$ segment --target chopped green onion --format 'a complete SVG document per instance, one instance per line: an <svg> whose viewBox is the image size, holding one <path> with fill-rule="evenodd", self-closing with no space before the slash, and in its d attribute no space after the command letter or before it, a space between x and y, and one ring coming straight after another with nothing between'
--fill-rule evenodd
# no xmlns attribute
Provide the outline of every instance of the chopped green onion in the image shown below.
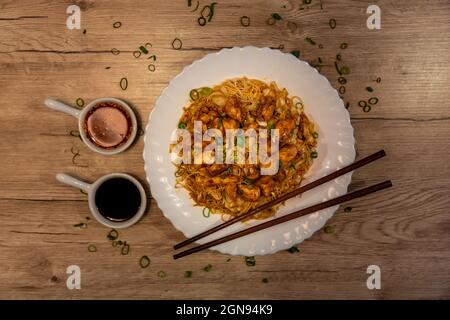
<svg viewBox="0 0 450 320"><path fill-rule="evenodd" d="M141 257L139 263L141 268L147 268L150 264L150 260L148 256L145 255Z"/></svg>
<svg viewBox="0 0 450 320"><path fill-rule="evenodd" d="M122 24L120 21L115 22L113 24L113 28L120 28Z"/></svg>
<svg viewBox="0 0 450 320"><path fill-rule="evenodd" d="M294 50L290 52L292 53L291 54L298 58L300 57L300 51L298 50Z"/></svg>
<svg viewBox="0 0 450 320"><path fill-rule="evenodd" d="M339 93L341 94L345 94L345 90L346 92L345 86L340 86L339 89Z"/></svg>
<svg viewBox="0 0 450 320"><path fill-rule="evenodd" d="M318 157L318 153L315 151L314 151L310 153L311 158L313 158L313 159Z"/></svg>
<svg viewBox="0 0 450 320"><path fill-rule="evenodd" d="M117 239L119 235L118 231L114 229L113 229L108 233L107 237L109 241L110 240L112 241Z"/></svg>
<svg viewBox="0 0 450 320"><path fill-rule="evenodd" d="M226 262L230 262L231 260L231 258L228 258L226 261Z"/></svg>
<svg viewBox="0 0 450 320"><path fill-rule="evenodd" d="M175 38L172 43L172 45L173 49L178 50L180 50L182 47L182 42L179 38Z"/></svg>
<svg viewBox="0 0 450 320"><path fill-rule="evenodd" d="M371 111L371 107L372 106L368 105L364 107L363 106L363 111L366 112L366 113Z"/></svg>
<svg viewBox="0 0 450 320"><path fill-rule="evenodd" d="M96 252L97 250L96 246L91 244L88 246L88 251L91 252Z"/></svg>
<svg viewBox="0 0 450 320"><path fill-rule="evenodd" d="M178 126L179 129L185 129L186 128L186 124L182 122L180 122Z"/></svg>
<svg viewBox="0 0 450 320"><path fill-rule="evenodd" d="M268 283L268 279L267 278L263 278L262 281L264 283Z"/></svg>
<svg viewBox="0 0 450 320"><path fill-rule="evenodd" d="M201 26L205 26L207 21L204 17L199 17L198 20L198 24Z"/></svg>
<svg viewBox="0 0 450 320"><path fill-rule="evenodd" d="M274 20L282 20L282 17L277 13L272 13L271 16Z"/></svg>
<svg viewBox="0 0 450 320"><path fill-rule="evenodd" d="M320 135L316 132L315 132L312 134L313 138L317 139L319 136Z"/></svg>
<svg viewBox="0 0 450 320"><path fill-rule="evenodd" d="M346 207L344 210L344 212L351 212L352 211L352 207Z"/></svg>
<svg viewBox="0 0 450 320"><path fill-rule="evenodd" d="M330 19L329 21L329 25L331 29L335 29L336 27L336 20L334 19Z"/></svg>
<svg viewBox="0 0 450 320"><path fill-rule="evenodd" d="M147 54L148 54L149 51L143 46L140 46L139 49L142 53Z"/></svg>
<svg viewBox="0 0 450 320"><path fill-rule="evenodd" d="M306 37L308 38L304 39L312 45L316 45L316 43L312 38Z"/></svg>
<svg viewBox="0 0 450 320"><path fill-rule="evenodd" d="M199 92L200 96L209 96L212 92L213 91L212 88L208 87L203 87L197 90Z"/></svg>
<svg viewBox="0 0 450 320"><path fill-rule="evenodd" d="M137 50L135 51L133 51L133 55L135 58L139 58L142 54L141 51Z"/></svg>
<svg viewBox="0 0 450 320"><path fill-rule="evenodd" d="M376 80L377 83L381 83L381 77L378 77Z"/></svg>
<svg viewBox="0 0 450 320"><path fill-rule="evenodd" d="M191 99L192 100L194 101L198 99L199 97L200 96L198 91L196 90L198 89L192 89L189 94L189 95Z"/></svg>
<svg viewBox="0 0 450 320"><path fill-rule="evenodd" d="M156 66L152 64L149 64L148 66L148 70L152 72L154 72L156 70Z"/></svg>
<svg viewBox="0 0 450 320"><path fill-rule="evenodd" d="M250 26L250 17L246 16L242 16L240 19L240 22L243 27L247 27Z"/></svg>
<svg viewBox="0 0 450 320"><path fill-rule="evenodd" d="M369 86L370 87L366 87L366 89L368 92L372 92L375 90L373 88Z"/></svg>
<svg viewBox="0 0 450 320"><path fill-rule="evenodd" d="M337 54L336 56L336 60L341 61L342 58L340 54Z"/></svg>
<svg viewBox="0 0 450 320"><path fill-rule="evenodd" d="M77 98L76 101L76 105L81 108L83 107L85 103L83 99L81 98Z"/></svg>
<svg viewBox="0 0 450 320"><path fill-rule="evenodd" d="M120 241L115 240L113 242L112 240L112 245L113 247L117 247L118 246L118 242Z"/></svg>
<svg viewBox="0 0 450 320"><path fill-rule="evenodd" d="M327 233L334 233L334 227L330 225L328 225L324 227L324 232Z"/></svg>
<svg viewBox="0 0 450 320"><path fill-rule="evenodd" d="M211 209L207 207L204 207L202 211L202 215L206 218L209 218L211 214Z"/></svg>
<svg viewBox="0 0 450 320"><path fill-rule="evenodd" d="M249 256L251 257L245 257L245 262L248 267L251 267L256 265L256 261L254 256Z"/></svg>
<svg viewBox="0 0 450 320"><path fill-rule="evenodd" d="M344 77L339 77L338 80L339 83L342 84L346 84L347 82L346 78Z"/></svg>
<svg viewBox="0 0 450 320"><path fill-rule="evenodd" d="M323 63L322 59L320 58L322 57L318 57L318 61L319 63Z"/></svg>
<svg viewBox="0 0 450 320"><path fill-rule="evenodd" d="M358 102L358 105L363 108L367 106L367 102L362 100Z"/></svg>
<svg viewBox="0 0 450 320"><path fill-rule="evenodd" d="M74 224L73 227L84 229L85 229L87 228L87 224L85 223L77 223L79 224Z"/></svg>
<svg viewBox="0 0 450 320"><path fill-rule="evenodd" d="M123 246L121 250L121 254L124 255L128 255L130 249L130 245L125 241L123 244Z"/></svg>
<svg viewBox="0 0 450 320"><path fill-rule="evenodd" d="M192 0L188 0L187 3L188 1L188 7L191 7L192 3Z"/></svg>
<svg viewBox="0 0 450 320"><path fill-rule="evenodd" d="M112 54L115 55L119 55L120 53L120 51L118 49L114 48L112 48L111 51Z"/></svg>
<svg viewBox="0 0 450 320"><path fill-rule="evenodd" d="M152 55L147 58L148 59L153 59L153 61L156 61L156 55Z"/></svg>
<svg viewBox="0 0 450 320"><path fill-rule="evenodd" d="M346 102L345 107L347 110L350 106L350 103L348 102Z"/></svg>
<svg viewBox="0 0 450 320"><path fill-rule="evenodd" d="M340 48L344 50L345 49L349 46L348 45L347 43L342 43L340 46Z"/></svg>
<svg viewBox="0 0 450 320"><path fill-rule="evenodd" d="M125 91L126 89L127 91L128 83L128 79L125 77L123 77L120 81L120 85L121 89Z"/></svg>
<svg viewBox="0 0 450 320"><path fill-rule="evenodd" d="M185 271L185 274L184 274L186 278L191 278L193 273L192 271Z"/></svg>
<svg viewBox="0 0 450 320"><path fill-rule="evenodd" d="M303 0L303 3L306 4L311 4L312 0Z"/></svg>
<svg viewBox="0 0 450 320"><path fill-rule="evenodd" d="M165 272L161 270L159 272L158 270L157 276L161 278L165 278L167 276L166 272Z"/></svg>
<svg viewBox="0 0 450 320"><path fill-rule="evenodd" d="M370 104L374 105L378 103L379 99L378 101L378 98L374 97L372 97L368 100L369 104Z"/></svg>
<svg viewBox="0 0 450 320"><path fill-rule="evenodd" d="M293 246L287 250L289 253L297 253L301 251L295 246Z"/></svg>
<svg viewBox="0 0 450 320"><path fill-rule="evenodd" d="M208 272L212 269L212 265L210 264L206 265L203 269L203 271Z"/></svg>
<svg viewBox="0 0 450 320"><path fill-rule="evenodd" d="M340 69L342 75L346 75L350 73L350 71L349 67L345 66L342 66Z"/></svg>

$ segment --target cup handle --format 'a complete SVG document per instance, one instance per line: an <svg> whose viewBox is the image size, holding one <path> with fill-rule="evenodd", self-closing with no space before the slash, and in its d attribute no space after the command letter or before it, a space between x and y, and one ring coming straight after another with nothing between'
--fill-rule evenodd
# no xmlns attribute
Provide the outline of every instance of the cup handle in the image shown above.
<svg viewBox="0 0 450 320"><path fill-rule="evenodd" d="M78 118L81 112L80 110L71 106L65 104L56 100L49 98L44 102L47 107L54 110L60 111Z"/></svg>
<svg viewBox="0 0 450 320"><path fill-rule="evenodd" d="M60 182L68 185L82 190L87 193L90 189L91 188L91 184L85 182L63 173L60 173L56 175L56 179Z"/></svg>

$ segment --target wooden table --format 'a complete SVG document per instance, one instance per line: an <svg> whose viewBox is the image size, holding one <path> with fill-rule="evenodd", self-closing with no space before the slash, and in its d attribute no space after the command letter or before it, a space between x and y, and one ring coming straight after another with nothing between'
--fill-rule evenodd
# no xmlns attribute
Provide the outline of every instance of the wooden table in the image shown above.
<svg viewBox="0 0 450 320"><path fill-rule="evenodd" d="M301 5L299 1L218 1L212 21L202 27L197 24L200 9L211 2L202 0L195 13L196 0L189 8L186 1L49 1L5 1L0 1L0 95L2 103L0 151L0 298L52 298L75 299L82 298L295 299L339 299L450 298L450 196L450 63L450 4L446 1L376 1L381 9L381 31L366 28L367 8L372 2L313 0L310 5ZM345 213L342 206L328 224L334 227L334 234L320 231L299 246L300 253L283 252L256 258L256 266L247 268L242 257L230 257L214 252L205 252L176 261L172 260L172 246L185 238L163 216L153 199L147 215L138 225L120 232L120 238L131 244L130 253L125 256L106 239L108 229L87 218L89 214L86 195L55 181L56 172L69 172L89 181L113 171L129 172L145 182L142 136L130 150L119 156L106 157L93 153L70 131L78 129L74 118L43 108L44 99L51 96L73 105L78 97L87 102L101 96L113 96L127 100L136 107L145 125L156 99L172 77L193 61L222 48L247 45L281 47L284 52L300 50L301 58L315 64L322 60L321 72L339 89L334 63L337 53L350 69L344 100L348 102L360 157L384 148L389 156L355 173L351 190L390 178L395 188L351 203L352 213ZM66 7L76 3L81 9L81 30L68 30ZM148 71L149 59L133 57L133 51L146 42L152 43L151 53L156 55L155 72ZM68 290L66 269L70 264L81 267L81 290ZM381 290L368 290L366 268L374 264L381 267ZM374 96L380 101L366 114L357 104ZM150 267L141 270L138 258L147 254L151 259ZM283 19L270 26L267 20L276 11ZM176 37L182 40L182 50L174 50L171 43ZM127 77L129 85L125 92L118 86L121 77ZM250 16L251 26L241 27L240 16ZM88 244L94 244L98 250L94 254L87 251ZM74 228L79 222L87 222L87 229ZM329 19L336 19L336 29L330 29ZM211 272L202 271L206 264L212 264ZM186 270L194 271L191 279L184 276ZM115 21L122 22L121 28L112 28ZM121 51L118 56L110 52L113 47ZM157 277L160 270L167 274L166 278ZM346 50L338 48L344 42L349 44ZM311 37L316 45L305 41Z"/></svg>

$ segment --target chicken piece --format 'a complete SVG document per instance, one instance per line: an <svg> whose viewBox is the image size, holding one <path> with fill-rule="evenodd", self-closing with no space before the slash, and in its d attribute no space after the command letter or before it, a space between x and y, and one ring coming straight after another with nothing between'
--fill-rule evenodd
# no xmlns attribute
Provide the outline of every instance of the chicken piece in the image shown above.
<svg viewBox="0 0 450 320"><path fill-rule="evenodd" d="M227 170L227 166L223 164L213 164L209 166L208 165L207 169L208 173L212 176L215 176Z"/></svg>
<svg viewBox="0 0 450 320"><path fill-rule="evenodd" d="M224 110L227 115L231 118L236 120L240 123L243 119L243 112L241 108L239 100L235 96L231 96L227 101L224 107Z"/></svg>
<svg viewBox="0 0 450 320"><path fill-rule="evenodd" d="M234 202L237 198L237 185L235 184L227 184L225 187L225 194L229 200Z"/></svg>
<svg viewBox="0 0 450 320"><path fill-rule="evenodd" d="M297 150L296 146L291 144L291 145L284 146L284 147L280 149L279 154L279 160L282 162L283 166L288 164L289 162L295 158L297 154Z"/></svg>
<svg viewBox="0 0 450 320"><path fill-rule="evenodd" d="M265 104L261 109L261 114L265 121L267 121L271 119L273 115L275 108L276 107L272 104Z"/></svg>
<svg viewBox="0 0 450 320"><path fill-rule="evenodd" d="M259 199L260 195L260 191L259 187L252 185L240 185L239 188L240 192L241 192L243 197L248 200L252 201L256 201Z"/></svg>
<svg viewBox="0 0 450 320"><path fill-rule="evenodd" d="M271 195L275 188L275 183L272 178L271 176L264 176L259 179L258 180L255 184L256 185L260 188L264 196L268 197L271 196Z"/></svg>
<svg viewBox="0 0 450 320"><path fill-rule="evenodd" d="M236 120L232 119L222 119L222 125L224 129L224 130L231 129L237 129L239 128L239 124Z"/></svg>
<svg viewBox="0 0 450 320"><path fill-rule="evenodd" d="M258 179L260 175L260 173L256 166L252 165L251 165L247 167L246 167L242 170L244 170L245 177L252 180Z"/></svg>
<svg viewBox="0 0 450 320"><path fill-rule="evenodd" d="M279 130L279 135L280 141L282 141L286 139L288 137L295 127L295 123L294 119L290 118L289 119L277 121L275 128Z"/></svg>
<svg viewBox="0 0 450 320"><path fill-rule="evenodd" d="M224 177L217 176L212 178L211 179L212 183L215 184L227 184L234 183L234 184L238 183L240 179L237 177L232 175L228 175Z"/></svg>

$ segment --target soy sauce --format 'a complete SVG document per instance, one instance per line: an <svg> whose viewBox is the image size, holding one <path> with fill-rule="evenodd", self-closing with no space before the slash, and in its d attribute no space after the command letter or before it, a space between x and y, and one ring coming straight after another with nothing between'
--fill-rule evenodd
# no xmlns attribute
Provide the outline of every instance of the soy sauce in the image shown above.
<svg viewBox="0 0 450 320"><path fill-rule="evenodd" d="M141 204L141 195L139 190L134 183L124 178L112 178L102 183L98 188L95 197L95 203L100 213L106 218L112 221L124 221L133 217L138 211Z"/></svg>

